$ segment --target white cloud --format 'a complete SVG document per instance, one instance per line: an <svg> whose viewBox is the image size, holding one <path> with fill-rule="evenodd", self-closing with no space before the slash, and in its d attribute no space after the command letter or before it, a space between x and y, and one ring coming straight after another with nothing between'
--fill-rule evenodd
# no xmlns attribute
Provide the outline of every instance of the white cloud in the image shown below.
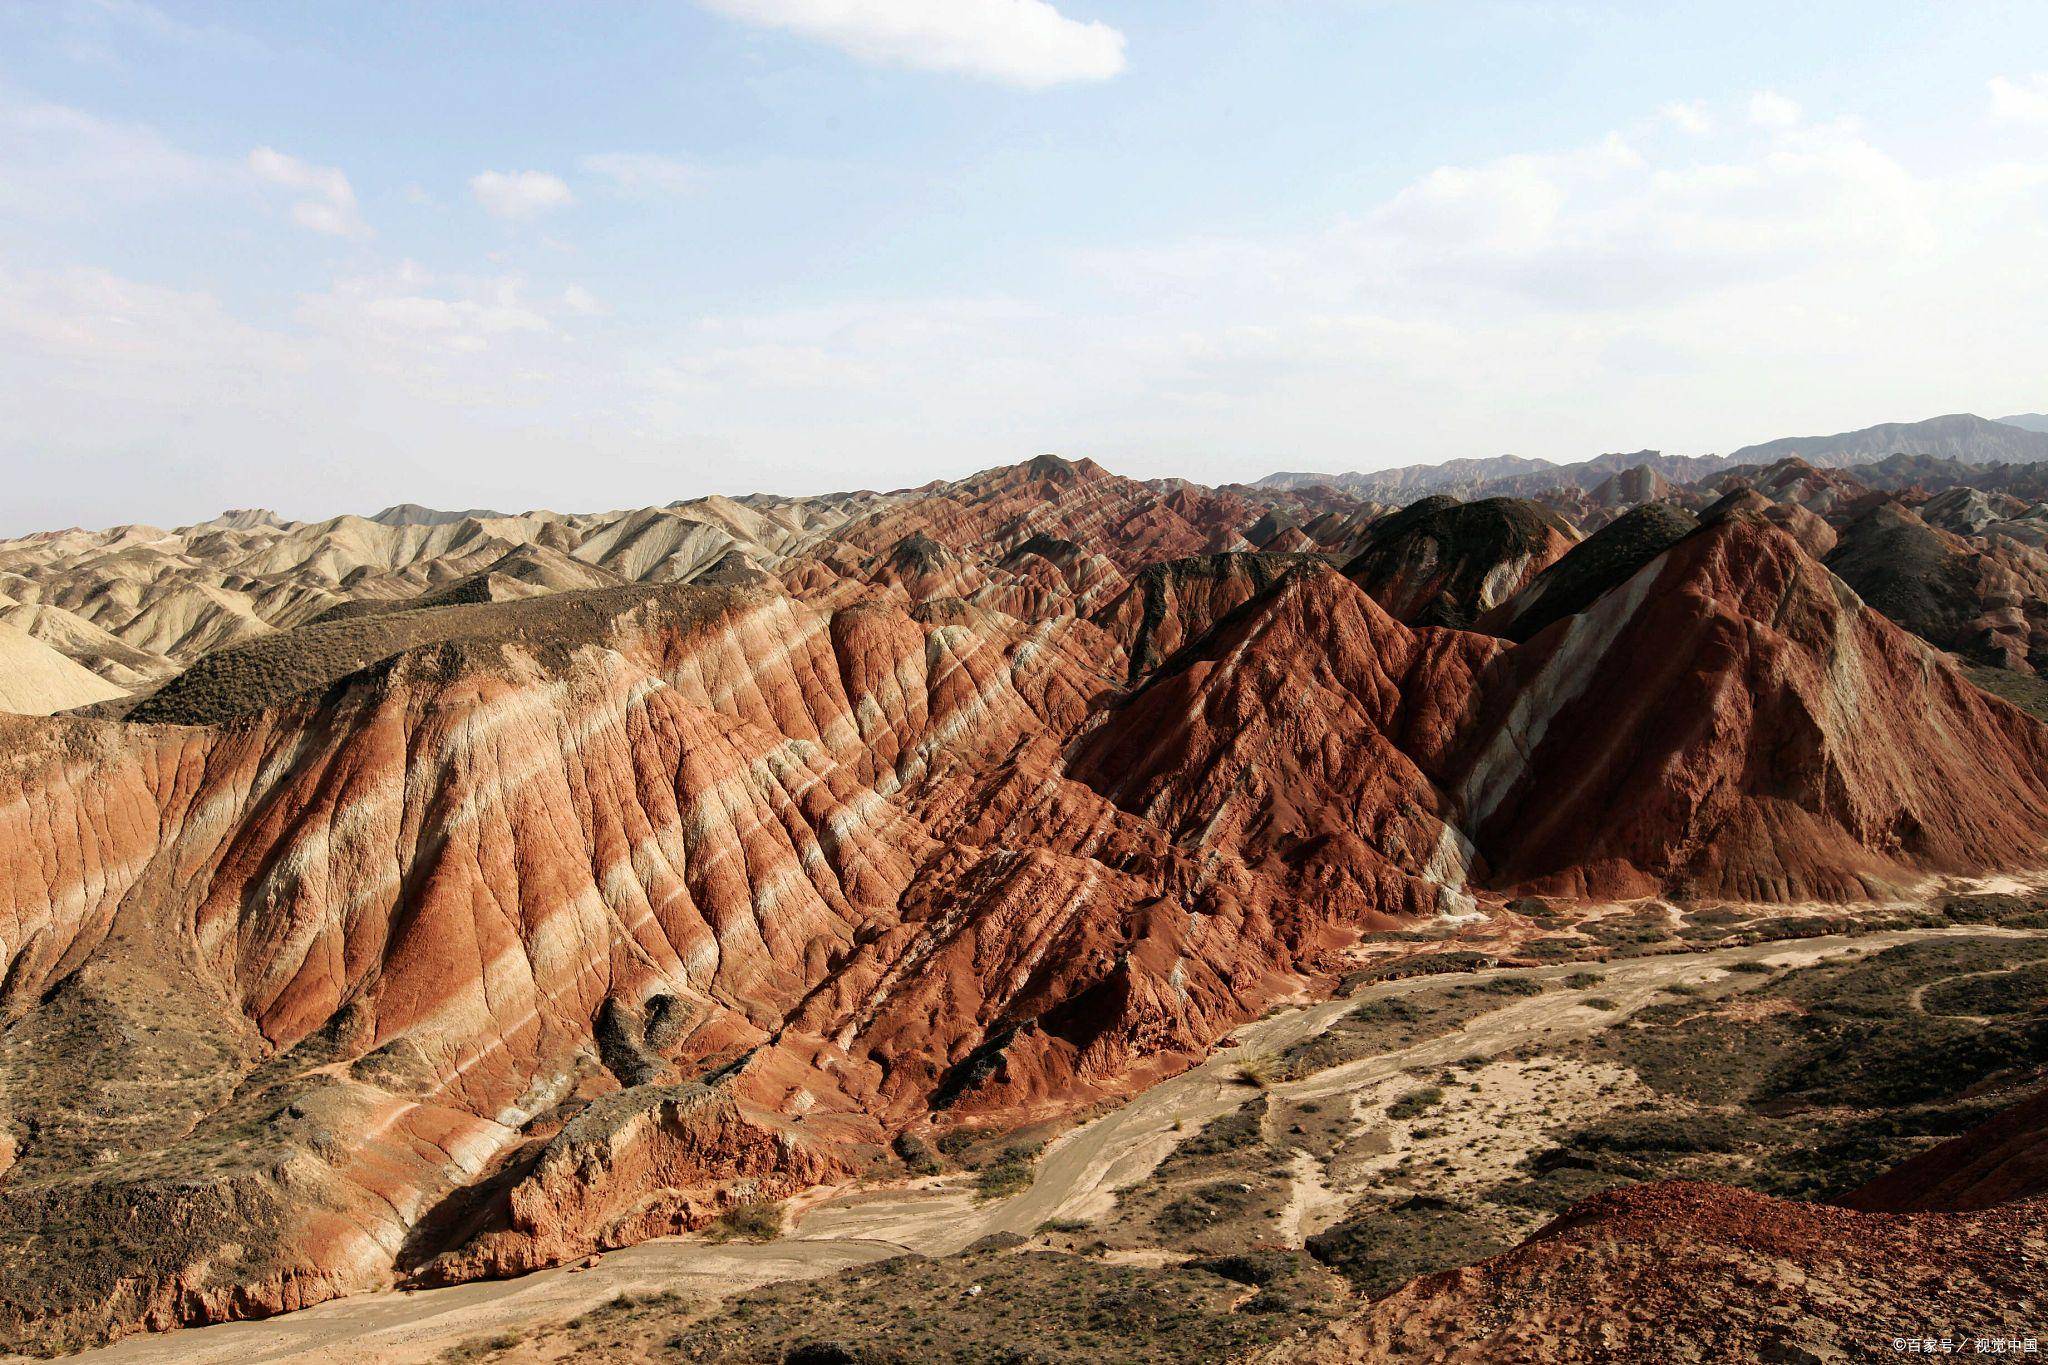
<svg viewBox="0 0 2048 1365"><path fill-rule="evenodd" d="M78 271L52 279L0 266L0 462L60 464L65 477L7 505L28 526L106 517L110 487L149 520L275 497L297 516L408 499L464 505L636 505L692 492L905 485L1046 449L1092 454L1123 472L1228 480L1281 468L1352 468L1511 451L1563 460L1648 445L1687 452L1960 409L2015 411L2039 406L2039 320L2048 310L2048 148L2023 159L1979 144L1921 164L1908 129L1891 138L1817 112L1790 126L1756 127L1745 95L1698 110L1710 127L1694 135L1647 116L1621 136L1438 167L1306 230L1113 244L966 287L959 297L864 297L833 304L657 322L614 298L628 325L594 321L604 304L563 276L361 269L305 297L291 327L250 329L212 300Z"/></svg>
<svg viewBox="0 0 2048 1365"><path fill-rule="evenodd" d="M105 119L68 106L14 97L0 87L0 209L39 216L75 216L104 212L110 202L130 203L211 187L227 179L222 167L175 147L149 126Z"/></svg>
<svg viewBox="0 0 2048 1365"><path fill-rule="evenodd" d="M392 489L444 504L511 475L522 487L502 500L519 506L583 494L560 484L564 451L619 454L635 444L608 414L625 409L614 392L616 356L597 364L579 357L515 278L437 277L413 265L341 281L302 302L294 326L251 326L207 292L164 288L93 268L48 269L19 263L0 244L0 409L10 415L0 434L0 466L37 477L17 479L0 511L0 535L54 526L137 520L169 525L256 500L307 515L371 509L394 500ZM624 504L623 488L597 495Z"/></svg>
<svg viewBox="0 0 2048 1365"><path fill-rule="evenodd" d="M486 211L500 218L521 219L562 208L574 203L574 197L568 185L557 176L537 171L508 172L485 171L471 178L469 183L473 196Z"/></svg>
<svg viewBox="0 0 2048 1365"><path fill-rule="evenodd" d="M2048 71L2014 79L2003 76L1993 77L1989 83L1992 116L1995 121L2043 126L2048 126Z"/></svg>
<svg viewBox="0 0 2048 1365"><path fill-rule="evenodd" d="M697 172L686 163L669 157L646 153L614 152L587 155L578 164L585 172L608 180L618 189L629 194L675 194L695 188L698 178Z"/></svg>
<svg viewBox="0 0 2048 1365"><path fill-rule="evenodd" d="M701 0L708 8L734 18L784 30L832 45L862 61L982 77L1019 87L1038 88L1069 82L1108 79L1125 70L1125 35L1102 22L1070 19L1045 0Z"/></svg>
<svg viewBox="0 0 2048 1365"><path fill-rule="evenodd" d="M360 216L353 188L345 174L337 168L316 165L265 146L254 149L247 158L250 170L260 181L297 192L291 211L294 220L304 227L327 234L348 237L368 237L372 232Z"/></svg>
<svg viewBox="0 0 2048 1365"><path fill-rule="evenodd" d="M139 0L47 0L41 7L55 16L52 26L58 48L73 59L93 65L123 67L129 64L120 53L136 42L173 46L239 60L257 60L269 55L266 45L246 34L216 25L189 23Z"/></svg>
<svg viewBox="0 0 2048 1365"><path fill-rule="evenodd" d="M1673 101L1666 104L1659 110L1660 118L1683 131L1698 136L1713 132L1714 123L1705 100L1688 101Z"/></svg>
<svg viewBox="0 0 2048 1365"><path fill-rule="evenodd" d="M793 458L812 445L898 471L915 451L968 468L1030 447L1089 451L1128 471L1232 479L1280 467L1353 468L1509 451L1567 460L1648 444L1685 452L2009 401L2038 390L2038 318L2048 311L2048 278L2034 266L2048 242L2048 163L1912 165L1854 125L1829 119L1754 129L1746 99L1704 110L1710 132L1639 144L1613 135L1579 147L1439 168L1313 233L1206 238L1092 252L1068 263L1068 287L1047 294L899 300L708 320L678 332L637 370L646 426Z"/></svg>
<svg viewBox="0 0 2048 1365"><path fill-rule="evenodd" d="M564 289L561 299L562 306L567 312L580 316L601 316L609 311L600 299L581 285L571 285Z"/></svg>
<svg viewBox="0 0 2048 1365"><path fill-rule="evenodd" d="M391 353L410 366L412 353L482 353L504 338L552 331L550 320L525 299L525 282L517 276L440 278L410 260L390 271L338 280L327 292L304 299L299 317L323 334L364 344L369 351Z"/></svg>
<svg viewBox="0 0 2048 1365"><path fill-rule="evenodd" d="M1761 91L1754 94L1749 101L1748 114L1750 122L1758 127L1770 129L1788 129L1797 125L1803 117L1803 109L1799 103L1777 92Z"/></svg>

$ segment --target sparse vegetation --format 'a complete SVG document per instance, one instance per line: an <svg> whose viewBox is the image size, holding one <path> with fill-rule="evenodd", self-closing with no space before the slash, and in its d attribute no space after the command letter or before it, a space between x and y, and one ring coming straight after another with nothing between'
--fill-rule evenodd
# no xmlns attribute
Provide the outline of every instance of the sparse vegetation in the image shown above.
<svg viewBox="0 0 2048 1365"><path fill-rule="evenodd" d="M501 1332L493 1335L464 1342L443 1352L438 1358L441 1365L469 1365L502 1356L517 1349L526 1339L519 1332Z"/></svg>
<svg viewBox="0 0 2048 1365"><path fill-rule="evenodd" d="M994 1162L976 1173L975 1188L977 1198L986 1201L1009 1197L1029 1188L1035 1177L1036 1162L1041 1150L1041 1144L1017 1143L1004 1148Z"/></svg>
<svg viewBox="0 0 2048 1365"><path fill-rule="evenodd" d="M725 1241L730 1240L760 1242L770 1241L780 1236L783 1229L784 1211L780 1202L759 1201L737 1205L720 1215L712 1227L713 1240Z"/></svg>
<svg viewBox="0 0 2048 1365"><path fill-rule="evenodd" d="M1504 1235L1497 1222L1472 1210L1441 1199L1421 1196L1353 1217L1307 1239L1309 1254L1346 1277L1360 1293L1377 1299L1418 1275L1469 1263L1506 1249L1514 1239Z"/></svg>
<svg viewBox="0 0 2048 1365"><path fill-rule="evenodd" d="M1273 1059L1264 1053L1248 1057L1238 1063L1234 1070L1235 1077L1239 1082L1260 1089L1266 1089L1274 1082L1276 1067Z"/></svg>
<svg viewBox="0 0 2048 1365"><path fill-rule="evenodd" d="M2015 1099L2048 1062L2048 943L1979 938L1920 941L1862 957L1780 972L1722 1003L1691 999L1651 1005L1634 1016L1631 1028L1606 1030L1566 1054L1627 1065L1661 1097L1655 1109L1574 1125L1525 1163L1523 1175L1496 1193L1502 1201L1552 1211L1615 1183L1682 1176L1735 1183L1789 1198L1837 1197L1938 1139L1959 1133Z"/></svg>
<svg viewBox="0 0 2048 1365"><path fill-rule="evenodd" d="M1443 1090L1436 1086L1429 1086L1406 1092L1390 1104L1387 1111L1389 1119L1404 1120L1419 1116L1440 1104L1445 1096Z"/></svg>
<svg viewBox="0 0 2048 1365"><path fill-rule="evenodd" d="M1184 1361L1235 1359L1325 1322L1345 1305L1343 1282L1301 1252L1284 1252L1216 1265L1152 1267L1116 1265L1069 1253L1027 1250L973 1253L945 1258L901 1257L820 1279L756 1289L677 1332L671 1316L649 1318L631 1339L665 1343L669 1359L700 1362L886 1362L937 1360L1052 1365L1089 1365L1108 1360L1139 1365L1177 1365ZM1248 1275L1264 1281L1247 1301Z"/></svg>
<svg viewBox="0 0 2048 1365"><path fill-rule="evenodd" d="M922 1139L910 1133L902 1133L895 1138L892 1146L896 1154L903 1162L907 1171L914 1176L927 1176L939 1173L941 1165L929 1144Z"/></svg>

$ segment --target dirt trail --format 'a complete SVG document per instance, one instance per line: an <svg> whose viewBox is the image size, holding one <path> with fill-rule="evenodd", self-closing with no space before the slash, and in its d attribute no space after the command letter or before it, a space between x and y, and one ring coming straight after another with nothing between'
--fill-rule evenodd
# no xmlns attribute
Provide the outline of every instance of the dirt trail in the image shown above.
<svg viewBox="0 0 2048 1365"><path fill-rule="evenodd" d="M1321 1230L1343 1205L1343 1196L1333 1190L1325 1178L1322 1158L1309 1151L1297 1148L1290 1159L1293 1180L1288 1202L1280 1217L1285 1245L1298 1248L1304 1246L1308 1237Z"/></svg>
<svg viewBox="0 0 2048 1365"><path fill-rule="evenodd" d="M275 1318L135 1338L69 1359L112 1365L250 1365L283 1360L355 1365L426 1361L459 1342L574 1316L621 1294L671 1290L708 1299L773 1281L814 1277L907 1251L943 1256L999 1231L1027 1234L1053 1218L1097 1219L1113 1211L1116 1191L1145 1178L1183 1138L1243 1103L1249 1093L1236 1068L1250 1054L1275 1054L1324 1030L1363 1001L1438 988L1447 977L1421 976L1366 986L1353 996L1283 1013L1238 1029L1238 1045L1058 1138L1044 1153L1031 1188L1005 1201L979 1205L963 1182L940 1180L831 1198L801 1214L792 1232L771 1245L719 1245L690 1240L655 1241L607 1254L589 1270L547 1270L520 1279L425 1291L370 1293ZM1600 963L1601 983L1585 990L1560 988L1507 1003L1440 1037L1271 1086L1274 1097L1298 1101L1347 1093L1397 1077L1412 1067L1439 1068L1461 1059L1494 1057L1536 1037L1558 1042L1592 1034L1652 1002L1670 986L1709 983L1743 960L1788 967L1929 938L1968 936L2043 937L2038 932L1961 926L1812 938ZM1314 1231L1321 1175L1298 1171L1289 1227L1296 1233ZM1586 967L1583 963L1472 972L1459 981L1514 976L1555 984ZM1595 995L1617 1006L1600 1010L1582 1003Z"/></svg>

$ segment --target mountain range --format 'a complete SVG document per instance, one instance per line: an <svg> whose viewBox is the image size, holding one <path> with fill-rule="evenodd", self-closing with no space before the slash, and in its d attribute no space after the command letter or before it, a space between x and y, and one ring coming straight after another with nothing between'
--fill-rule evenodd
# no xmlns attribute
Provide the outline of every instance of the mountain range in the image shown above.
<svg viewBox="0 0 2048 1365"><path fill-rule="evenodd" d="M1380 1360L1456 1342L1445 1358L1656 1357L1679 1335L1724 1358L1820 1359L1922 1320L1993 1329L2048 1250L2048 1180L2032 1120L2047 1082L2048 705L2047 435L1953 418L1690 461L1645 452L1563 467L1509 460L1213 488L1051 456L903 491L695 500L605 513L392 510L301 524L249 509L189 527L54 531L1 543L0 926L0 1345L44 1355L153 1332L367 1301L413 1325L384 1359L430 1358L415 1310L452 1286L564 1267L634 1291L571 1317L502 1295L469 1358L906 1359L942 1340L995 1358ZM645 1243L703 1290L652 1298L610 1252ZM717 1249L790 1229L779 1260Z"/></svg>
<svg viewBox="0 0 2048 1365"><path fill-rule="evenodd" d="M1459 460L1363 473L1328 474L1276 473L1258 481L1259 487L1296 489L1316 485L1341 488L1363 498L1393 502L1437 492L1469 497L1489 491L1524 496L1555 488L1574 487L1591 490L1615 472L1643 467L1678 482L1688 482L1736 467L1769 465L1786 458L1797 458L1819 467L1849 467L1877 462L1893 455L1924 455L1970 463L2029 463L2048 460L2048 418L2024 415L1993 421L1962 413L1911 423L1887 423L1829 436L1783 438L1739 449L1725 456L1671 457L1653 451L1606 455L1567 466L1513 456Z"/></svg>

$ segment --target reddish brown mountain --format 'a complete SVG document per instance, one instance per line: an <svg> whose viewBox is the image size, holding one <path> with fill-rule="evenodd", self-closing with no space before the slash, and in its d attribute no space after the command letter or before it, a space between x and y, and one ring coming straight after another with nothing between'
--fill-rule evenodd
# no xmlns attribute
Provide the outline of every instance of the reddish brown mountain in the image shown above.
<svg viewBox="0 0 2048 1365"><path fill-rule="evenodd" d="M2030 866L2048 843L2048 733L1871 610L1769 517L1742 509L1579 584L1527 640L1402 622L1372 586L1435 620L1507 601L1571 543L1544 515L1492 508L1515 535L1437 538L1434 560L1393 547L1348 578L1314 557L1251 554L1249 535L1340 534L1355 505L1121 480L1092 465L1047 460L898 495L849 495L823 508L729 502L522 528L471 522L325 533L393 562L377 579L420 578L410 599L273 625L202 657L125 720L0 718L0 1331L44 1347L126 1329L270 1312L389 1282L510 1273L709 1220L730 1204L835 1180L941 1114L1005 1122L1063 1112L1183 1067L1278 996L1334 972L1357 935L1531 888L1606 896L1688 888L1757 899L1856 898L1941 873ZM221 555L325 559L299 531L206 530ZM571 561L648 583L551 593ZM463 576L390 538L461 542ZM65 1242L65 1274L46 1284L52 1228L120 1229Z"/></svg>
<svg viewBox="0 0 2048 1365"><path fill-rule="evenodd" d="M2039 724L1972 687L1945 660L1869 609L1788 535L1760 518L1738 513L1686 537L1580 614L1555 623L1501 659L1457 761L1462 819L1499 884L1602 894L1637 894L1679 881L1702 892L1758 899L1855 898L1910 881L1913 869L1957 870L2035 854L2048 829L2048 740Z"/></svg>

